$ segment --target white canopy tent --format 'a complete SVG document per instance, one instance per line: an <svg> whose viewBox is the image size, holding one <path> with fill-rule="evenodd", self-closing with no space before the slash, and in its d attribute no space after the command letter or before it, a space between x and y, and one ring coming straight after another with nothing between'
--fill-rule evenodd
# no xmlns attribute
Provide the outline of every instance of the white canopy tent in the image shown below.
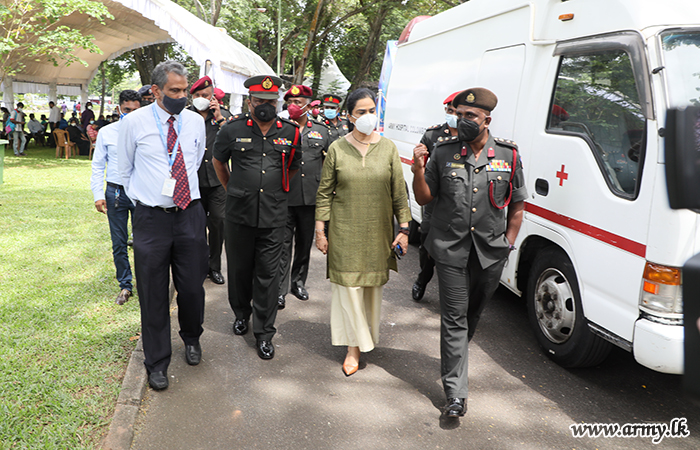
<svg viewBox="0 0 700 450"><path fill-rule="evenodd" d="M315 97L320 97L321 95L332 94L337 95L344 98L347 94L347 92L351 85L351 83L344 75L338 66L333 56L329 54L324 61L320 77L319 91ZM313 85L313 76L312 76L305 79L303 84L309 86Z"/></svg>
<svg viewBox="0 0 700 450"><path fill-rule="evenodd" d="M57 95L81 95L83 104L87 99L87 86L91 79L95 76L102 61L115 58L128 51L153 44L178 42L202 69L202 76L206 61L212 62L208 74L214 81L215 85L225 92L232 94L231 110L239 109L246 91L243 84L248 77L263 74L274 74L274 70L259 56L229 36L223 29L215 27L201 20L180 6L168 0L101 0L115 18L106 20L105 24L85 15L76 13L62 19L59 24L72 27L94 36L94 43L103 51L102 55L76 48L76 55L88 63L87 68L79 63L54 65L48 61L25 61L26 67L9 82L3 83L4 103L14 103L13 92L30 93L47 93L51 100L57 100Z"/></svg>

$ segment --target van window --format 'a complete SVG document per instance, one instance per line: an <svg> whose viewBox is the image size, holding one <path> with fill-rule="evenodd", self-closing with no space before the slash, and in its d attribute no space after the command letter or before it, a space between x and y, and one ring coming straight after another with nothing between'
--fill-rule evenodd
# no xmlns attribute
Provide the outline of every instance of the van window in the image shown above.
<svg viewBox="0 0 700 450"><path fill-rule="evenodd" d="M555 89L547 123L547 132L570 135L585 139L591 149L611 191L620 197L632 199L636 197L639 185L645 141L645 119L639 100L639 96L629 56L624 50L609 50L596 53L572 56L562 56Z"/></svg>

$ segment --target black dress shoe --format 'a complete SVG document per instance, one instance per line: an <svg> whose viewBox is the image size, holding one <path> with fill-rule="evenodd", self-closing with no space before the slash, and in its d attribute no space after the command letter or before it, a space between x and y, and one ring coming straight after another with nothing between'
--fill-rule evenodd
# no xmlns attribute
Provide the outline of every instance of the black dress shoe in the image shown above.
<svg viewBox="0 0 700 450"><path fill-rule="evenodd" d="M412 296L413 300L417 302L421 300L423 298L426 287L426 286L416 281L413 286L412 289Z"/></svg>
<svg viewBox="0 0 700 450"><path fill-rule="evenodd" d="M201 346L198 342L196 345L185 345L185 352L186 362L190 365L198 365L201 361Z"/></svg>
<svg viewBox="0 0 700 450"><path fill-rule="evenodd" d="M271 341L263 340L258 340L256 344L258 352L258 356L262 359L266 359L266 360L274 358L274 346Z"/></svg>
<svg viewBox="0 0 700 450"><path fill-rule="evenodd" d="M455 418L460 417L465 415L467 408L465 399L459 398L449 398L445 407L445 413L448 418Z"/></svg>
<svg viewBox="0 0 700 450"><path fill-rule="evenodd" d="M248 331L248 319L239 319L237 318L234 323L233 326L233 331L235 335L245 335Z"/></svg>
<svg viewBox="0 0 700 450"><path fill-rule="evenodd" d="M303 286L296 286L292 287L291 292L294 296L301 300L308 300L309 296L307 291L306 290Z"/></svg>
<svg viewBox="0 0 700 450"><path fill-rule="evenodd" d="M284 295L280 295L279 294L277 303L278 305L278 310L281 310L285 308L286 304L285 296Z"/></svg>
<svg viewBox="0 0 700 450"><path fill-rule="evenodd" d="M219 270L210 270L208 274L208 277L216 284L223 284L226 282L225 281L223 276Z"/></svg>
<svg viewBox="0 0 700 450"><path fill-rule="evenodd" d="M160 371L154 372L149 374L149 385L152 389L157 390L163 390L167 388L169 384L167 376L167 371Z"/></svg>

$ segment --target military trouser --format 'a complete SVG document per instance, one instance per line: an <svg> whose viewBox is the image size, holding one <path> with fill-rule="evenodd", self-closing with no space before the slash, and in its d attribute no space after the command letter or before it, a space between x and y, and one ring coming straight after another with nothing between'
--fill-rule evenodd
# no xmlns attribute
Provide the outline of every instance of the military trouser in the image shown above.
<svg viewBox="0 0 700 450"><path fill-rule="evenodd" d="M274 324L278 310L277 301L280 273L279 268L285 232L285 227L267 228L250 227L225 220L225 246L227 254L229 303L237 319L249 319L252 313L252 326L255 337L259 340L271 340L276 331Z"/></svg>
<svg viewBox="0 0 700 450"><path fill-rule="evenodd" d="M315 224L315 205L289 206L284 245L284 251L280 265L281 277L280 282L279 295L285 295L289 293L290 285L290 268L291 270L291 285L295 287L304 287L307 279L310 261L310 252L314 242Z"/></svg>
<svg viewBox="0 0 700 450"><path fill-rule="evenodd" d="M468 343L473 336L481 314L487 302L493 295L498 286L501 274L505 263L504 259L484 269L480 265L476 250L472 248L466 268L450 266L436 262L438 276L441 313L441 373L444 390L447 398L468 398Z"/></svg>
<svg viewBox="0 0 700 450"><path fill-rule="evenodd" d="M419 258L420 272L416 280L417 283L424 287L430 282L434 274L435 261L432 258L425 247L425 241L428 233L421 233L420 239Z"/></svg>

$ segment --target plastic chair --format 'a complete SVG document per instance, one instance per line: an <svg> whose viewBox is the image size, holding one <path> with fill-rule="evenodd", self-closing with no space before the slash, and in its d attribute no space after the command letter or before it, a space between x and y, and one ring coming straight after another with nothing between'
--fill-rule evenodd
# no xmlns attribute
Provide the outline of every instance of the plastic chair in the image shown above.
<svg viewBox="0 0 700 450"><path fill-rule="evenodd" d="M56 141L56 158L59 158L61 154L61 151L63 151L66 159L70 159L69 158L72 153L75 156L77 153L77 149L74 143L71 142L67 131L56 128L53 132L55 143Z"/></svg>

